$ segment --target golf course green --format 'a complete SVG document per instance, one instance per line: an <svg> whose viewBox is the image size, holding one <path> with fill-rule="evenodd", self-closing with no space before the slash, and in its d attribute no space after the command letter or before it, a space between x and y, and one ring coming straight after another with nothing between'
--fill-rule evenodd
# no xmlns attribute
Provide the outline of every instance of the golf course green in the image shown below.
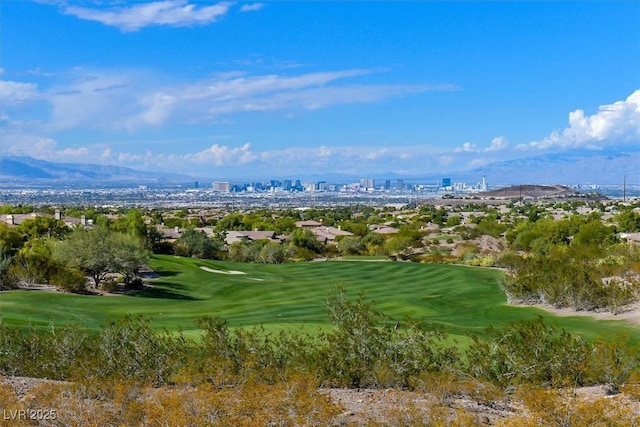
<svg viewBox="0 0 640 427"><path fill-rule="evenodd" d="M261 264L245 264L168 256L152 256L149 266L157 275L144 291L127 295L80 295L52 292L19 290L0 292L0 316L6 326L29 326L43 329L55 325L77 324L87 328L96 328L108 321L128 315L141 315L149 319L153 328L165 328L170 331L183 330L187 336L199 335L194 320L204 316L219 316L227 319L232 327L250 327L262 325L267 331L302 328L309 333L330 327L325 305L328 297L343 286L349 296L355 298L362 293L367 301L374 301L378 309L388 316L390 322L404 322L407 317L426 325L438 325L451 334L464 340L468 333L483 333L487 326L500 327L512 322L543 316L571 332L581 334L587 338L608 337L624 330L631 334L632 341L640 342L640 328L621 321L604 321L582 316L558 317L536 308L509 306L499 284L502 273L498 270L460 266L395 262L332 261L277 265Z"/></svg>

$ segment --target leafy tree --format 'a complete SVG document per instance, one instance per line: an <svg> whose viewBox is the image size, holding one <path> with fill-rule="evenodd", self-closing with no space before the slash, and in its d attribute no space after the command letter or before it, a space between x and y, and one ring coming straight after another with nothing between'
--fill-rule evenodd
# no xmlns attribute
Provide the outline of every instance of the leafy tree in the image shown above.
<svg viewBox="0 0 640 427"><path fill-rule="evenodd" d="M49 277L49 283L54 286L68 292L79 293L84 293L87 289L87 279L84 273L77 269L62 265L57 265L56 267Z"/></svg>
<svg viewBox="0 0 640 427"><path fill-rule="evenodd" d="M452 215L447 218L446 225L448 227L452 227L457 226L461 224L461 217L458 215Z"/></svg>
<svg viewBox="0 0 640 427"><path fill-rule="evenodd" d="M148 259L148 253L143 247L138 237L132 235L116 234L111 237L114 239L113 254L113 269L122 275L125 286L131 286L135 279L139 279L139 274L140 268L144 266Z"/></svg>
<svg viewBox="0 0 640 427"><path fill-rule="evenodd" d="M221 250L221 244L210 239L205 233L197 231L192 228L188 228L177 241L176 248L177 253L184 256L193 256L204 259L210 259L214 257L216 251Z"/></svg>
<svg viewBox="0 0 640 427"><path fill-rule="evenodd" d="M580 244L603 245L612 244L616 242L615 228L606 226L599 220L593 220L581 226L579 230L575 235L572 244Z"/></svg>
<svg viewBox="0 0 640 427"><path fill-rule="evenodd" d="M49 277L56 268L55 263L52 258L52 252L50 246L46 244L43 240L34 238L28 241L20 250L15 257L14 268L15 275L25 282L32 283L43 283L47 282Z"/></svg>
<svg viewBox="0 0 640 427"><path fill-rule="evenodd" d="M488 235L496 238L500 238L502 234L506 231L507 227L505 224L497 222L496 220L484 218L478 222L477 228L478 232L484 235Z"/></svg>
<svg viewBox="0 0 640 427"><path fill-rule="evenodd" d="M13 289L17 284L17 278L13 274L11 270L12 262L12 257L4 254L0 254L0 290Z"/></svg>
<svg viewBox="0 0 640 427"><path fill-rule="evenodd" d="M118 217L111 227L112 230L131 235L141 240L146 240L148 230L141 212L139 209L130 209L125 216Z"/></svg>
<svg viewBox="0 0 640 427"><path fill-rule="evenodd" d="M344 236L338 243L338 250L342 253L346 255L353 255L360 254L366 247L364 242L362 238L358 236Z"/></svg>
<svg viewBox="0 0 640 427"><path fill-rule="evenodd" d="M623 232L636 232L640 231L640 213L630 210L626 210L619 214L616 218L618 225L619 230Z"/></svg>
<svg viewBox="0 0 640 427"><path fill-rule="evenodd" d="M96 227L89 229L81 228L75 229L67 239L56 243L53 247L53 255L55 260L85 273L93 279L95 287L99 288L101 283L109 273L121 273L125 278L125 282L129 283L137 275L137 271L146 259L146 252L137 237L122 235L101 227Z"/></svg>
<svg viewBox="0 0 640 427"><path fill-rule="evenodd" d="M367 226L364 222L346 221L341 221L340 224L341 229L348 231L352 233L357 236L361 237L365 235L369 232L369 228Z"/></svg>
<svg viewBox="0 0 640 427"><path fill-rule="evenodd" d="M288 254L285 246L279 243L267 242L262 246L259 252L258 258L261 263L275 264L279 264L284 263L286 259Z"/></svg>
<svg viewBox="0 0 640 427"><path fill-rule="evenodd" d="M306 249L317 254L324 252L325 248L323 244L317 240L316 236L309 230L305 228L298 228L292 232L291 237L291 243L295 246L301 248Z"/></svg>
<svg viewBox="0 0 640 427"><path fill-rule="evenodd" d="M17 232L14 228L10 228L8 225L3 222L0 222L0 255L4 254L7 255L13 255L20 249L24 243L21 234Z"/></svg>
<svg viewBox="0 0 640 427"><path fill-rule="evenodd" d="M49 217L37 216L33 218L22 222L16 228L17 232L32 238L49 237L61 238L69 232L69 228L65 225L63 221Z"/></svg>
<svg viewBox="0 0 640 427"><path fill-rule="evenodd" d="M369 255L375 255L384 253L383 244L384 246L385 239L382 235L372 232L368 232L362 239L363 244L364 244Z"/></svg>
<svg viewBox="0 0 640 427"><path fill-rule="evenodd" d="M91 229L79 228L75 229L66 240L57 243L54 247L54 258L59 261L84 272L90 276L94 281L95 287L98 288L103 280L112 269L113 265L113 255L114 249L109 230L101 227L96 227Z"/></svg>
<svg viewBox="0 0 640 427"><path fill-rule="evenodd" d="M226 216L219 220L216 224L216 229L219 231L241 230L245 230L247 229L244 224L242 215L235 213Z"/></svg>

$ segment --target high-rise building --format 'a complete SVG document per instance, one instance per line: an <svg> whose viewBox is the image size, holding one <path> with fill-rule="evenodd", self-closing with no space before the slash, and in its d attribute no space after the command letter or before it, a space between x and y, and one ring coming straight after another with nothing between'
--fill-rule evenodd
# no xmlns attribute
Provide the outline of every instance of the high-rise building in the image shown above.
<svg viewBox="0 0 640 427"><path fill-rule="evenodd" d="M230 192L230 183L228 182L214 181L213 184L213 191L224 192Z"/></svg>
<svg viewBox="0 0 640 427"><path fill-rule="evenodd" d="M396 189L399 190L403 190L405 188L404 181L401 179L397 179L396 182Z"/></svg>
<svg viewBox="0 0 640 427"><path fill-rule="evenodd" d="M360 188L366 190L375 188L374 187L374 180L372 179L366 179L362 178L364 179L360 179Z"/></svg>
<svg viewBox="0 0 640 427"><path fill-rule="evenodd" d="M384 189L386 190L390 190L391 186L391 181L390 179L386 179L384 185Z"/></svg>
<svg viewBox="0 0 640 427"><path fill-rule="evenodd" d="M443 178L442 181L442 187L450 187L451 185L451 178Z"/></svg>

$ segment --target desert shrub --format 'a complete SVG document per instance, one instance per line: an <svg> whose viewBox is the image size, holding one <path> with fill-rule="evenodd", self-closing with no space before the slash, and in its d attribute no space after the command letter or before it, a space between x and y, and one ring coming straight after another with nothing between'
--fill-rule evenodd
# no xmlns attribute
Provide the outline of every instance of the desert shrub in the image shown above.
<svg viewBox="0 0 640 427"><path fill-rule="evenodd" d="M621 334L611 338L610 340L599 340L594 344L589 369L589 374L596 383L607 385L608 391L612 394L618 393L621 386L625 384L633 375L640 375L640 346L631 344L629 334Z"/></svg>
<svg viewBox="0 0 640 427"><path fill-rule="evenodd" d="M504 290L511 299L537 303L547 303L557 307L571 307L576 310L592 310L605 308L612 310L616 310L620 307L636 300L638 293L638 286L632 282L628 284L617 284L613 282L609 285L603 283L597 268L590 261L577 259L566 253L559 252L549 256L536 256L528 258L523 258L514 262L518 269L506 275L502 285Z"/></svg>
<svg viewBox="0 0 640 427"><path fill-rule="evenodd" d="M165 331L161 333L151 329L148 319L128 316L123 319L103 325L94 338L94 352L91 356L91 361L86 361L87 371L86 375L90 377L135 380L156 385L165 384L182 367L190 352L191 345L181 334L175 335Z"/></svg>
<svg viewBox="0 0 640 427"><path fill-rule="evenodd" d="M120 285L117 280L104 280L101 286L101 289L106 292L110 293L114 292L118 290Z"/></svg>
<svg viewBox="0 0 640 427"><path fill-rule="evenodd" d="M487 338L472 337L473 342L466 352L469 372L477 378L493 381L503 387L522 383L541 384L552 386L573 385L581 385L584 381L591 346L579 336L574 336L563 330L558 330L555 326L546 324L540 316L537 320L514 323L500 329L487 328Z"/></svg>
<svg viewBox="0 0 640 427"><path fill-rule="evenodd" d="M79 270L68 267L59 266L51 276L49 280L50 284L58 288L68 292L79 293L85 292L87 288L87 279L84 273Z"/></svg>
<svg viewBox="0 0 640 427"><path fill-rule="evenodd" d="M77 327L56 328L53 324L47 332L41 332L34 329L21 330L0 325L0 372L5 374L38 377L44 377L54 379L67 379L72 377L80 368L78 361L81 356L90 351L91 344L87 332Z"/></svg>
<svg viewBox="0 0 640 427"><path fill-rule="evenodd" d="M483 234L476 228L478 227L459 226L454 229L454 231L464 240L469 240L477 238L481 236Z"/></svg>
<svg viewBox="0 0 640 427"><path fill-rule="evenodd" d="M501 424L507 426L582 426L603 425L617 427L637 425L640 420L640 415L623 400L614 401L606 398L580 399L570 390L552 390L535 387L521 387L515 397L522 402L527 411L527 415L515 415Z"/></svg>
<svg viewBox="0 0 640 427"><path fill-rule="evenodd" d="M321 334L319 347L314 359L317 364L311 368L316 371L325 385L355 387L383 387L407 385L411 376L423 371L436 371L446 363L457 360L457 353L440 345L444 335L438 331L424 330L407 320L402 328L398 323L391 323L371 302L367 302L362 295L355 301L348 300L345 290L340 290L336 295L328 298L326 306L334 327L333 332Z"/></svg>
<svg viewBox="0 0 640 427"><path fill-rule="evenodd" d="M13 258L11 256L5 255L0 254L0 290L12 289L16 287L18 283L18 280L12 269L12 262Z"/></svg>

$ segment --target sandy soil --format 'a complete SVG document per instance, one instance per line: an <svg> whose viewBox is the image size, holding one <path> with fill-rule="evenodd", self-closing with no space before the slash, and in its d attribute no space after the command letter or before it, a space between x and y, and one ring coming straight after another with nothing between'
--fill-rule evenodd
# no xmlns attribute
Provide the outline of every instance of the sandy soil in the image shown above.
<svg viewBox="0 0 640 427"><path fill-rule="evenodd" d="M237 275L241 275L246 274L245 272L232 270L228 271L225 271L213 269L210 268L205 266L201 266L200 269L201 269L208 272L222 274Z"/></svg>
<svg viewBox="0 0 640 427"><path fill-rule="evenodd" d="M572 308L555 308L549 305L537 304L533 305L523 304L510 304L512 305L522 307L535 307L549 312L559 316L588 316L600 320L624 320L635 325L640 325L640 302L625 307L621 313L615 314L608 312L580 311L573 310Z"/></svg>
<svg viewBox="0 0 640 427"><path fill-rule="evenodd" d="M450 396L445 399L429 392L419 392L395 389L335 389L320 389L319 392L330 397L334 403L341 406L343 411L335 420L334 425L364 426L369 425L392 425L408 416L407 422L417 417L423 421L431 419L435 407L445 411L444 416L454 418L458 410L463 410L475 418L475 425L494 425L515 415L526 415L526 410L522 403L514 400L506 399L490 401L479 401L463 396ZM625 393L609 396L604 386L580 387L570 391L567 398L588 401L603 398L611 399L635 412L640 414L640 402ZM25 377L4 377L0 375L0 385L7 384L21 401L26 401L33 390L43 384L71 384L67 382Z"/></svg>

